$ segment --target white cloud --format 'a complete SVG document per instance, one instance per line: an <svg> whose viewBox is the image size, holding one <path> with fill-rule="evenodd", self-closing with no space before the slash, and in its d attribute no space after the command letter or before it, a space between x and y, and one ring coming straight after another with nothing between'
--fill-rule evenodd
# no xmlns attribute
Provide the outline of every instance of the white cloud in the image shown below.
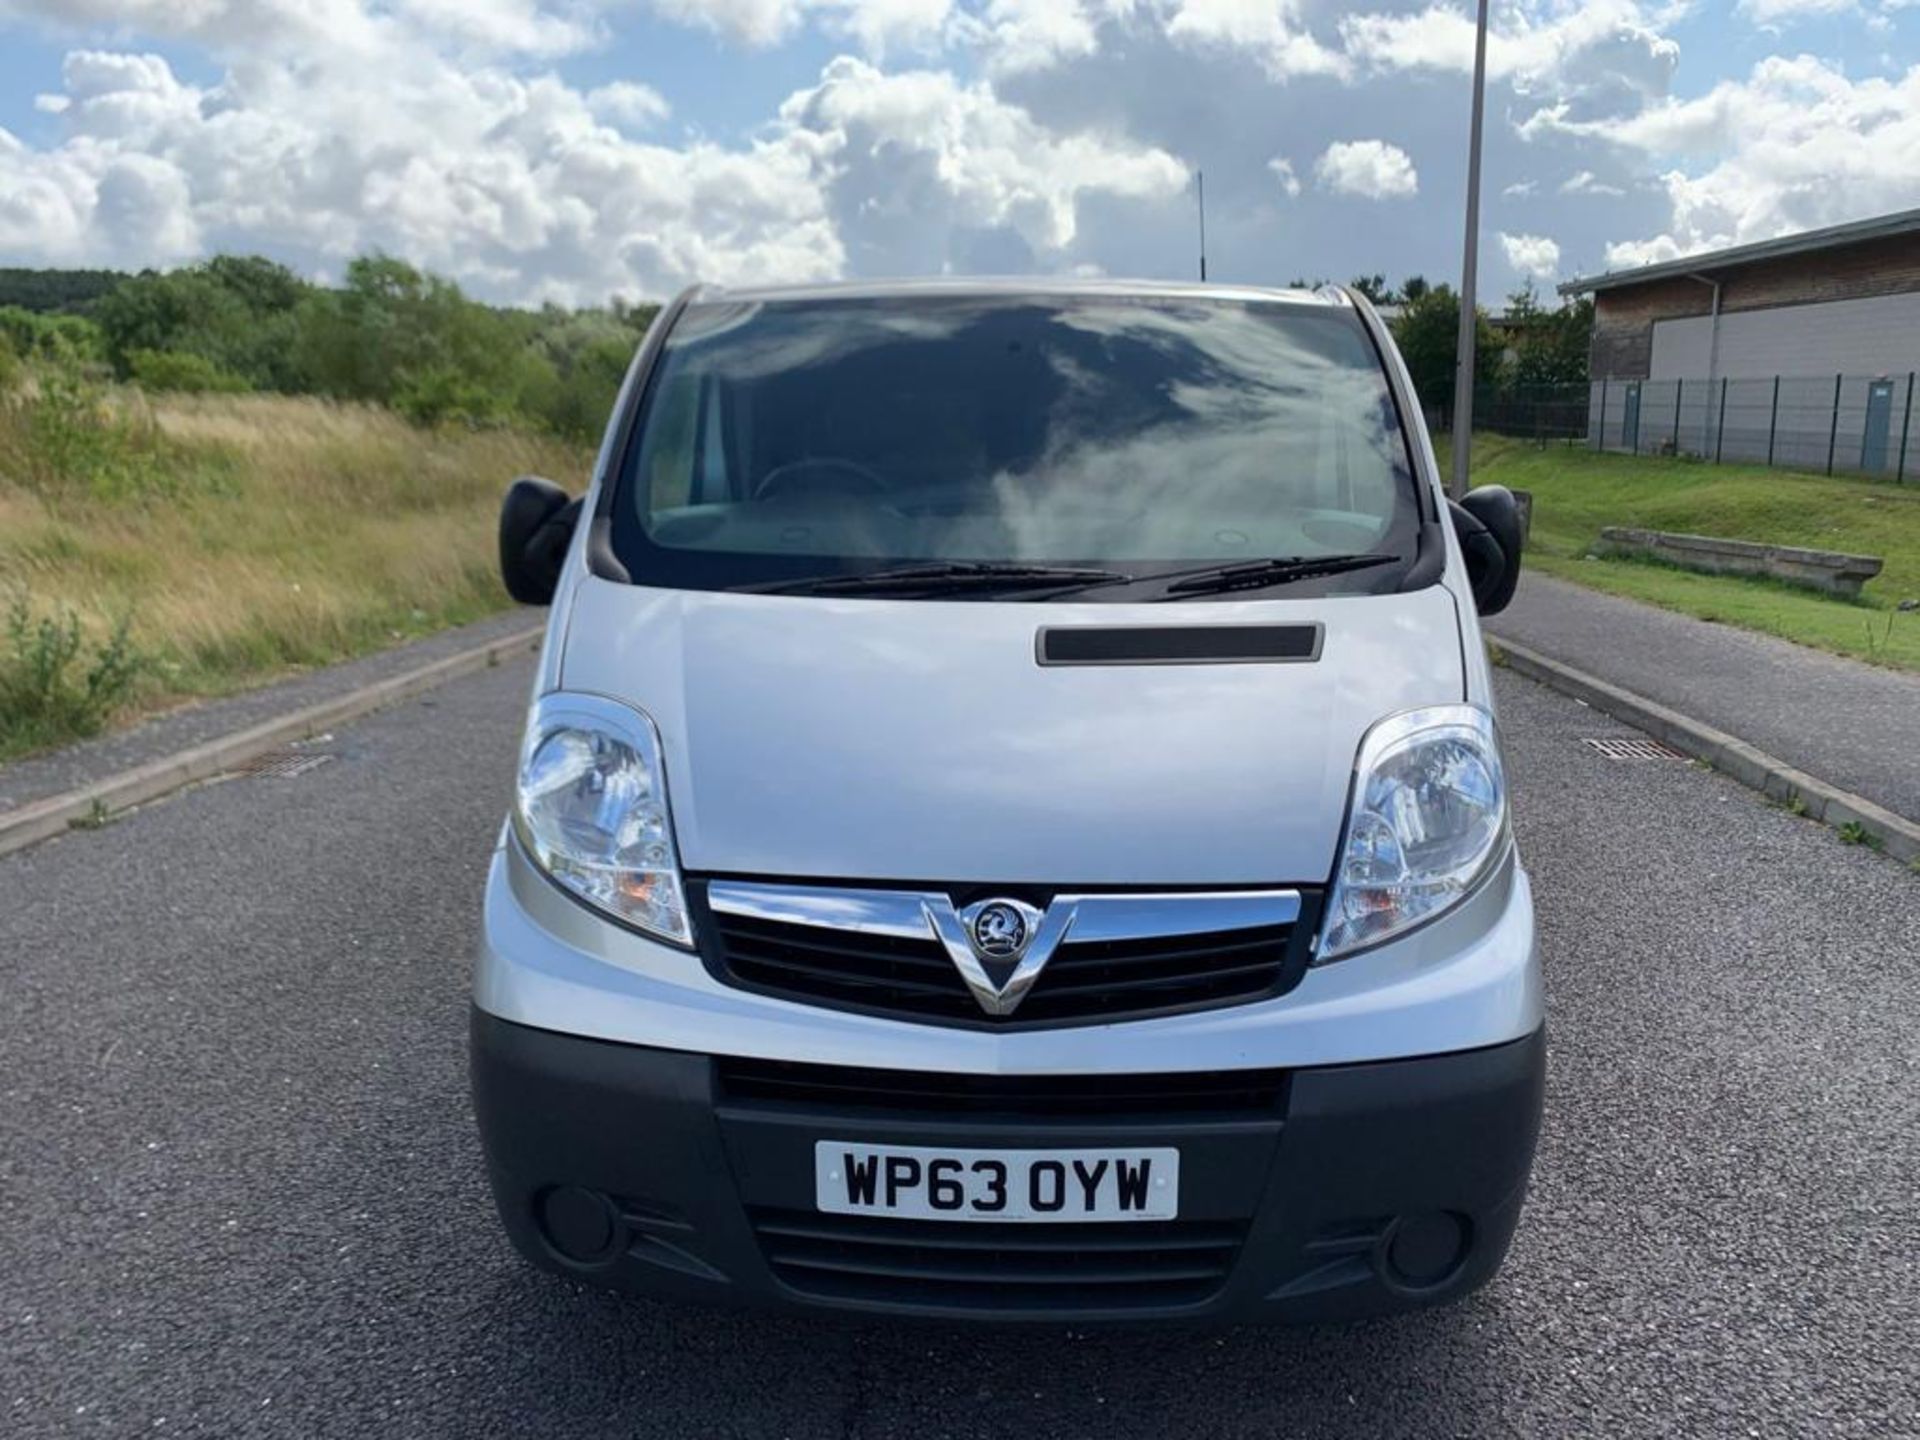
<svg viewBox="0 0 1920 1440"><path fill-rule="evenodd" d="M395 33L396 21L369 13L358 0L0 0L0 14L35 20L68 33L101 31L196 41L254 55L281 55L304 51L336 55L374 52Z"/></svg>
<svg viewBox="0 0 1920 1440"><path fill-rule="evenodd" d="M663 17L682 24L708 29L750 47L771 47L789 38L811 17L818 17L827 29L857 39L870 56L901 49L925 49L935 45L952 11L952 0L650 0L655 11Z"/></svg>
<svg viewBox="0 0 1920 1440"><path fill-rule="evenodd" d="M1047 69L1064 61L1094 54L1098 47L1097 16L1085 0L989 0L980 13L965 12L955 17L954 30L958 39L984 51L989 69L1000 75Z"/></svg>
<svg viewBox="0 0 1920 1440"><path fill-rule="evenodd" d="M872 251L889 253L921 271L966 263L953 249L953 241L999 231L995 254L1024 257L1023 269L1071 246L1077 235L1079 201L1088 194L1156 202L1180 195L1188 183L1187 166L1165 151L1087 133L1057 135L1036 123L1027 111L998 99L986 84L965 85L943 71L886 73L867 62L843 56L828 64L817 87L792 96L781 108L781 122L813 158L857 260Z"/></svg>
<svg viewBox="0 0 1920 1440"><path fill-rule="evenodd" d="M1398 147L1377 139L1333 143L1315 164L1315 175L1323 187L1335 193L1376 199L1409 197L1418 193L1417 175L1409 156Z"/></svg>
<svg viewBox="0 0 1920 1440"><path fill-rule="evenodd" d="M1700 98L1659 104L1630 119L1603 124L1577 122L1555 112L1542 117L1532 131L1602 141L1647 158L1694 158L1696 169L1672 166L1661 176L1672 214L1668 230L1652 236L1616 237L1607 248L1608 264L1637 264L1808 229L1920 205L1920 65L1893 79L1875 76L1852 80L1831 63L1806 55L1763 59L1745 80L1724 81Z"/></svg>
<svg viewBox="0 0 1920 1440"><path fill-rule="evenodd" d="M1735 7L1739 13L1759 26L1776 27L1799 20L1853 13L1859 9L1858 0L1739 0Z"/></svg>
<svg viewBox="0 0 1920 1440"><path fill-rule="evenodd" d="M1308 75L1345 76L1349 70L1345 56L1322 45L1302 23L1299 0L1172 0L1162 19L1166 34L1176 42L1200 50L1239 50L1252 54L1274 79Z"/></svg>
<svg viewBox="0 0 1920 1440"><path fill-rule="evenodd" d="M803 15L803 0L651 0L654 10L665 18L684 24L709 29L737 42L752 46L771 46L785 39L800 25Z"/></svg>
<svg viewBox="0 0 1920 1440"><path fill-rule="evenodd" d="M395 11L422 29L468 43L482 50L547 57L574 53L593 44L601 32L592 16L577 11L565 14L550 13L536 0L396 0Z"/></svg>
<svg viewBox="0 0 1920 1440"><path fill-rule="evenodd" d="M588 108L597 119L615 127L632 130L642 130L667 118L671 113L671 106L658 91L647 85L626 81L615 81L588 92L585 99Z"/></svg>
<svg viewBox="0 0 1920 1440"><path fill-rule="evenodd" d="M211 92L182 84L159 56L76 51L65 65L67 140L47 152L14 147L0 157L0 250L46 263L172 264L223 246L268 249L312 271L334 270L355 252L381 247L451 274L487 293L515 299L600 300L613 293L660 293L695 275L736 280L830 276L845 258L812 173L813 156L790 136L730 149L702 143L676 149L629 140L597 121L585 97L549 77L529 80L407 52L333 55L319 48L295 64L252 59Z"/></svg>
<svg viewBox="0 0 1920 1440"><path fill-rule="evenodd" d="M1608 270L1626 269L1659 263L1678 258L1683 254L1714 247L1710 244L1684 248L1669 235L1660 235L1644 241L1621 241L1609 243L1605 248L1605 263Z"/></svg>
<svg viewBox="0 0 1920 1440"><path fill-rule="evenodd" d="M1522 2L1497 8L1488 37L1487 68L1490 81L1509 83L1520 94L1544 100L1575 102L1600 114L1632 111L1648 98L1667 95L1680 56L1678 44L1659 33L1659 24L1639 0L1591 0L1574 7ZM1472 70L1476 27L1470 9L1432 3L1425 10L1409 13L1379 13L1348 17L1339 26L1348 54L1357 62L1379 71L1433 70L1468 73Z"/></svg>
<svg viewBox="0 0 1920 1440"><path fill-rule="evenodd" d="M216 85L186 84L159 55L76 49L64 63L60 142L39 150L0 130L0 251L28 263L174 264L223 248L265 249L312 273L337 273L347 257L376 247L403 255L498 299L593 302L614 294L659 296L694 278L739 284L948 269L1059 269L1096 260L1077 251L1083 202L1155 204L1184 190L1188 168L1171 154L1106 130L1044 126L982 81L968 85L939 70L885 71L865 60L841 56L742 144L662 143L649 137L670 109L653 88L624 79L588 91L476 57L468 38L427 45L411 19L343 26L337 47L289 10L251 16L251 38ZM197 32L224 0L176 0L165 22Z"/></svg>
<svg viewBox="0 0 1920 1440"><path fill-rule="evenodd" d="M661 293L696 275L728 282L957 269L1158 270L1189 248L1188 169L1207 167L1210 239L1224 263L1273 280L1297 269L1434 269L1448 251L1431 226L1376 227L1352 263L1351 212L1331 196L1417 196L1421 180L1403 149L1363 134L1421 137L1461 122L1459 84L1413 84L1415 75L1460 76L1472 63L1468 0L1367 0L1343 20L1321 0L0 0L0 23L76 37L62 86L22 75L34 142L0 131L0 253L31 263L165 264L222 249L262 249L319 274L376 245L433 266L496 298L597 300L610 293ZM1920 71L1856 60L1857 80L1830 59L1776 57L1703 93L1671 99L1679 50L1666 35L1692 0L1503 0L1493 14L1491 115L1489 175L1521 175L1504 197L1604 196L1558 207L1552 239L1511 233L1518 269L1545 264L1543 245L1624 264L1920 204ZM761 109L726 108L728 144L698 138L711 115L697 86L674 90L640 44L577 86L553 72L560 57L612 46L640 10L723 36L722 73ZM755 52L805 33L808 54L848 50L782 104L790 62ZM1757 24L1836 7L1841 0L1736 0ZM1429 189L1454 190L1451 146L1421 156ZM1847 0L1870 18L1918 0ZM1287 244L1272 231L1284 195Z"/></svg>
<svg viewBox="0 0 1920 1440"><path fill-rule="evenodd" d="M1511 234L1500 232L1498 238L1508 263L1515 270L1535 278L1550 279L1557 274L1560 261L1560 246L1550 238L1526 234Z"/></svg>
<svg viewBox="0 0 1920 1440"><path fill-rule="evenodd" d="M1616 197L1624 195L1625 191L1620 187L1599 181L1591 170L1580 170L1563 181L1559 188L1561 194L1585 194Z"/></svg>
<svg viewBox="0 0 1920 1440"><path fill-rule="evenodd" d="M923 51L937 48L952 10L951 0L815 0L821 10L829 17L829 28L857 39L867 54L879 56L903 50Z"/></svg>

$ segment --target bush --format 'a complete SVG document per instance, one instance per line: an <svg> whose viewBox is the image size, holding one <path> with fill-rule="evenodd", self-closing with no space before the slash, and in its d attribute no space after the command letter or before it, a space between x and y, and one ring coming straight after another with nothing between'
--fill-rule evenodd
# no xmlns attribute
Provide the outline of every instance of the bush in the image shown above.
<svg viewBox="0 0 1920 1440"><path fill-rule="evenodd" d="M0 340L9 346L15 355L24 360L43 360L56 363L98 363L104 356L104 340L100 329L92 320L76 315L38 313L13 306L0 306Z"/></svg>
<svg viewBox="0 0 1920 1440"><path fill-rule="evenodd" d="M515 418L509 400L449 365L433 365L397 377L389 402L392 409L413 423L426 426L455 423L473 426L506 425Z"/></svg>
<svg viewBox="0 0 1920 1440"><path fill-rule="evenodd" d="M7 611L5 653L0 655L0 755L98 732L128 697L146 662L130 639L130 617L123 617L105 641L89 643L76 613L64 606L37 618L24 590L16 592Z"/></svg>
<svg viewBox="0 0 1920 1440"><path fill-rule="evenodd" d="M230 467L229 456L185 446L165 436L144 406L115 403L102 385L74 365L36 366L33 385L0 397L0 474L44 496L78 493L105 500L177 494L192 484L204 488L222 483Z"/></svg>
<svg viewBox="0 0 1920 1440"><path fill-rule="evenodd" d="M214 362L198 354L188 352L139 349L129 353L131 376L142 386L150 390L195 393L241 393L253 388L245 378L226 370Z"/></svg>

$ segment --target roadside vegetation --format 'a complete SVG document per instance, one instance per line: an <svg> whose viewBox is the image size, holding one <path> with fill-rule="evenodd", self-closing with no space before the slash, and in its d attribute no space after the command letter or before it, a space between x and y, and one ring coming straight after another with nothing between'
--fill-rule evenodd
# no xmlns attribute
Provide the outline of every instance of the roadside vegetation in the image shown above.
<svg viewBox="0 0 1920 1440"><path fill-rule="evenodd" d="M1899 601L1920 597L1920 485L1813 475L1762 467L1595 453L1583 447L1482 435L1475 439L1473 481L1527 490L1534 496L1529 566L1579 584L1879 664L1920 671L1920 610L1898 611ZM1606 525L1632 526L1880 556L1886 564L1857 602L1831 597L1770 580L1703 575L1648 561L1587 558L1588 549ZM1446 468L1447 446L1436 445Z"/></svg>
<svg viewBox="0 0 1920 1440"><path fill-rule="evenodd" d="M153 392L271 392L379 404L419 423L512 426L587 441L595 440L635 347L658 307L614 304L607 308L522 310L489 306L467 297L456 284L389 256L374 254L351 260L338 287L316 285L266 258L225 255L163 274L0 270L0 337L13 363L65 360Z"/></svg>
<svg viewBox="0 0 1920 1440"><path fill-rule="evenodd" d="M597 432L646 318L633 312L500 312L476 304L445 283L381 258L357 263L344 290L319 290L259 261L209 265L163 277L96 277L82 313L0 309L0 761L68 740L153 708L256 684L295 669L332 662L505 608L492 543L499 496L514 474L540 472L575 490L584 485Z"/></svg>
<svg viewBox="0 0 1920 1440"><path fill-rule="evenodd" d="M72 398L9 397L0 411L0 598L9 620L0 644L0 760L95 731L113 719L190 697L220 694L477 618L508 604L497 577L492 533L504 484L517 473L540 472L576 490L584 485L591 454L575 442L513 429L421 428L380 407L307 398L251 395L151 396L127 389L93 393L77 415ZM38 444L50 433L63 463L51 464Z"/></svg>

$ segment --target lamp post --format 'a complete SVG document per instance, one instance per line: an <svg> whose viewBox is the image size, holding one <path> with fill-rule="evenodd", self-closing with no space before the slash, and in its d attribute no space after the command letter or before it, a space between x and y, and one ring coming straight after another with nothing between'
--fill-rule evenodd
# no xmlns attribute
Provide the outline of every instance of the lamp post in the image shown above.
<svg viewBox="0 0 1920 1440"><path fill-rule="evenodd" d="M1448 494L1457 499L1467 493L1471 441L1475 362L1478 223L1488 12L1488 0L1479 0L1472 92L1463 259L1452 428L1452 468Z"/></svg>
<svg viewBox="0 0 1920 1440"><path fill-rule="evenodd" d="M1199 235L1199 279L1203 284L1207 279L1204 185L1204 171L1195 171Z"/></svg>

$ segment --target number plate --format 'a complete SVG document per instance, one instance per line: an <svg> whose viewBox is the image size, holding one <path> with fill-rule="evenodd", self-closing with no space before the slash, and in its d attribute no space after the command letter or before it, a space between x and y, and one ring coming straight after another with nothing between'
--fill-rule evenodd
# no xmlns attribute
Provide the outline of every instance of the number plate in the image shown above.
<svg viewBox="0 0 1920 1440"><path fill-rule="evenodd" d="M876 1214L923 1220L1053 1222L1169 1220L1177 1217L1179 1154L1174 1148L1065 1150L980 1150L895 1146L824 1140L815 1143L817 1209L837 1214Z"/></svg>

